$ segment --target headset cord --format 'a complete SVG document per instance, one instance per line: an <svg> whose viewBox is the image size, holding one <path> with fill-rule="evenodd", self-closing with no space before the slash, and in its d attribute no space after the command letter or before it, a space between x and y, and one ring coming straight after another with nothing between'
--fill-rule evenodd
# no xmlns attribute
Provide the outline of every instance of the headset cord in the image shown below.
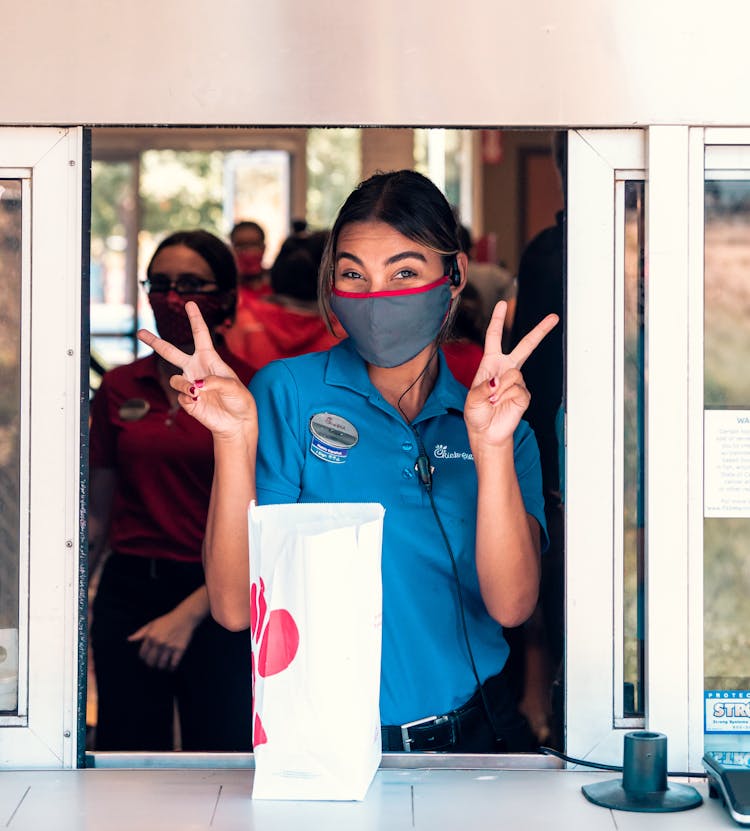
<svg viewBox="0 0 750 831"><path fill-rule="evenodd" d="M415 467L420 480L425 488L428 495L432 511L446 547L450 560L456 588L462 631L467 650L471 668L481 700L483 708L497 743L502 741L477 670L466 622L462 589L456 562L452 548L435 503L432 491L432 471L426 451L418 430L401 407L401 402L404 397L425 374L439 350L437 342L424 367L415 379L401 394L397 402L397 407L415 437L419 453Z"/></svg>
<svg viewBox="0 0 750 831"><path fill-rule="evenodd" d="M485 713L497 743L501 741L485 691L477 670L466 622L462 588L455 557L448 537L436 506L432 489L432 470L420 434L412 423L409 424L416 438L419 451L419 456L416 463L417 473L428 495L433 514L449 555L451 566L456 587L459 611L463 635L467 650L472 672L475 679Z"/></svg>

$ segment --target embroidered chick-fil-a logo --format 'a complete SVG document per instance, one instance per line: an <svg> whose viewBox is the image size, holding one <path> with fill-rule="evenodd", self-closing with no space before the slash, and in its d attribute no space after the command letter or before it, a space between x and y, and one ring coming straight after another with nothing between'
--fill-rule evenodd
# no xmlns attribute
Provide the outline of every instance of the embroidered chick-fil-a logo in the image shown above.
<svg viewBox="0 0 750 831"><path fill-rule="evenodd" d="M286 609L276 609L269 612L265 596L265 587L263 579L259 578L257 583L252 583L250 593L250 607L252 647L252 681L255 688L256 670L262 678L280 673L290 665L297 652L299 644L299 631L291 614ZM254 711L253 743L255 747L268 741L259 714ZM255 708L255 696L253 696L253 711Z"/></svg>

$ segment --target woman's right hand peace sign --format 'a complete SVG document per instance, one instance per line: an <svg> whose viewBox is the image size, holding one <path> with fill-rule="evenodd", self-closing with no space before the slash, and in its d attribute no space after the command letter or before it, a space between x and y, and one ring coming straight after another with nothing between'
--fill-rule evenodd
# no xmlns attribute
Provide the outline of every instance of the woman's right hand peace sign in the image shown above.
<svg viewBox="0 0 750 831"><path fill-rule="evenodd" d="M185 411L194 417L216 436L231 438L237 435L248 425L257 430L257 413L253 397L234 372L219 356L215 350L211 336L197 305L189 300L184 306L190 322L196 351L189 355L144 328L138 331L138 338L168 362L182 370L182 374L172 375L169 385L179 393L178 400Z"/></svg>
<svg viewBox="0 0 750 831"><path fill-rule="evenodd" d="M486 333L484 354L466 400L464 414L469 434L480 437L489 444L501 444L510 440L530 400L530 396L519 369L547 334L556 326L560 318L553 314L548 315L527 334L508 355L502 351L502 337L507 307L506 301L500 301L496 305Z"/></svg>

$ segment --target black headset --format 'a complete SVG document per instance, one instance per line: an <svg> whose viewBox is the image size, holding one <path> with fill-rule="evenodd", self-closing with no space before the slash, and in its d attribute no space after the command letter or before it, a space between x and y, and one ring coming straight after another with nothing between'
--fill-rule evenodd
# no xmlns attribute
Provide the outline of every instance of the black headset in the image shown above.
<svg viewBox="0 0 750 831"><path fill-rule="evenodd" d="M461 284L461 274L459 269L457 257L454 256L451 262L449 275L451 282L452 286L457 287Z"/></svg>

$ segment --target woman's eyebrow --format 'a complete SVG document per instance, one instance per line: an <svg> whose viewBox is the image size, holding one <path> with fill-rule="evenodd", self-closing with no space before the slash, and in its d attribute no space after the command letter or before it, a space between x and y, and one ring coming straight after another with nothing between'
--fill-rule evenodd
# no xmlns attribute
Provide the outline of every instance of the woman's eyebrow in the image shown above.
<svg viewBox="0 0 750 831"><path fill-rule="evenodd" d="M421 252L415 251L404 251L387 258L384 262L385 265L391 265L407 259L417 259L423 262L427 262L426 258ZM349 259L361 265L365 264L360 258L349 252L341 251L336 254L336 261L343 259Z"/></svg>
<svg viewBox="0 0 750 831"><path fill-rule="evenodd" d="M426 257L421 253L417 251L405 251L388 258L385 262L386 265L391 265L406 259L417 259L423 262L427 263Z"/></svg>
<svg viewBox="0 0 750 831"><path fill-rule="evenodd" d="M363 265L363 262L360 258L353 254L345 251L341 251L336 253L336 260L337 262L344 258L349 259L359 264L359 265Z"/></svg>

